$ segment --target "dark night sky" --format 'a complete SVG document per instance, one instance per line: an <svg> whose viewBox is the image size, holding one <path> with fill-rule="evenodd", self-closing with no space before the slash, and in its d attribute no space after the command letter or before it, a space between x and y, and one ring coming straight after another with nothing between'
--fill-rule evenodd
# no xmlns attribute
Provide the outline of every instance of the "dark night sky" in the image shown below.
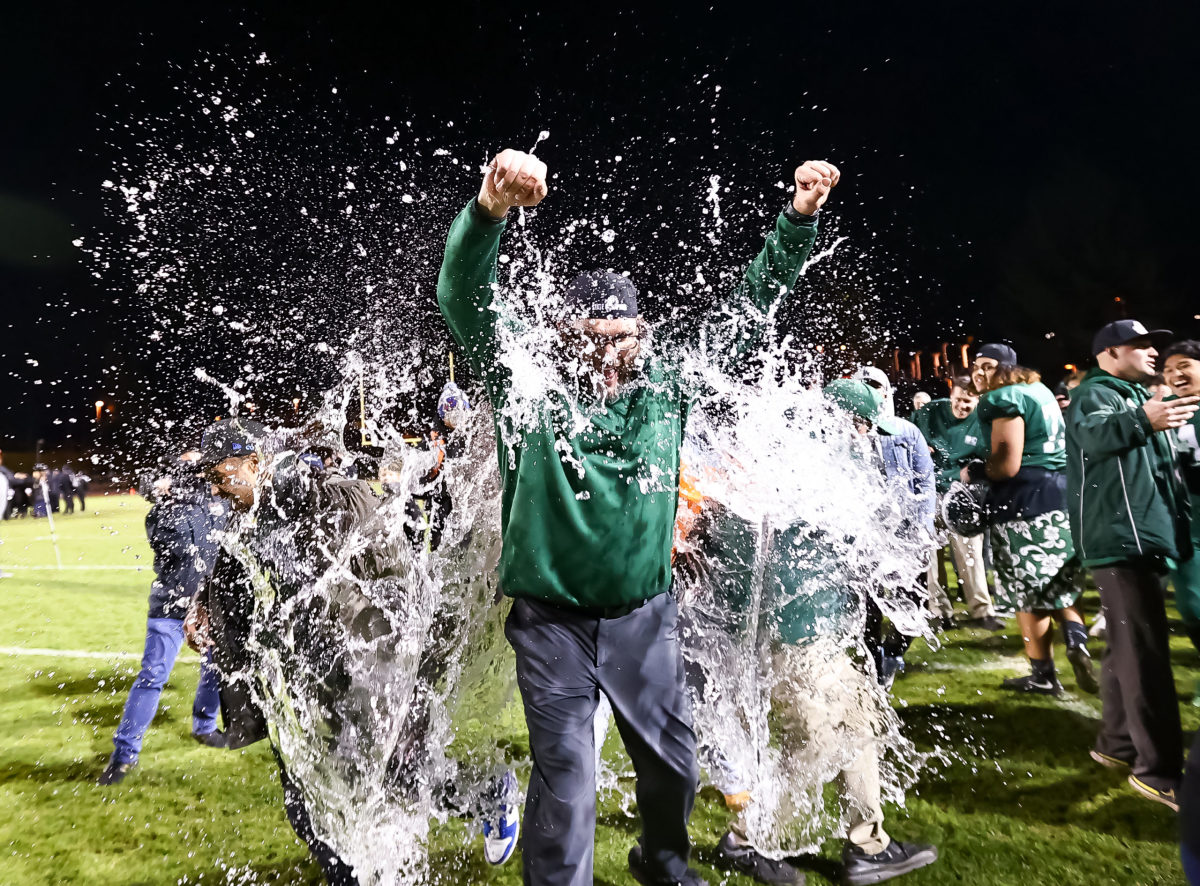
<svg viewBox="0 0 1200 886"><path fill-rule="evenodd" d="M751 154L782 172L802 159L826 155L846 170L835 211L862 221L901 268L911 347L927 346L945 335L1011 338L1026 361L1056 379L1063 361L1085 359L1091 332L1119 310L1199 336L1192 277L1195 205L1199 196L1195 4L1036 3L778 4L675 4L655 12L588 5L585 12L536 12L519 4L471 3L354 6L297 2L183 13L173 4L40 4L9 13L0 31L3 138L0 149L1 446L18 449L65 434L54 418L87 416L95 398L109 395L101 368L124 359L113 295L91 278L71 239L110 228L99 186L121 160L104 135L115 120L168 110L191 69L207 52L244 60L263 52L298 85L292 95L324 95L336 84L350 118L371 121L390 113L456 121L459 145L527 147L543 127L555 133L543 156L549 162L611 153L635 132L692 131L704 143L716 115L721 152ZM704 74L723 89L714 111L695 105ZM711 166L722 162L707 143L696 155Z"/></svg>

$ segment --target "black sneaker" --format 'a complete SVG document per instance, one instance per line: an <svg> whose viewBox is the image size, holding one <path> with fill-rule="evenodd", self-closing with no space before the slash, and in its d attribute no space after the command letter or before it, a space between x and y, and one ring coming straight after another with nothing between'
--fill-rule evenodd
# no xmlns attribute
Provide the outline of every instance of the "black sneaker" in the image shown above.
<svg viewBox="0 0 1200 886"><path fill-rule="evenodd" d="M970 621L969 625L980 629L995 633L1005 630L1006 626L1005 622L994 616L984 616Z"/></svg>
<svg viewBox="0 0 1200 886"><path fill-rule="evenodd" d="M1090 694L1097 694L1100 688L1095 673L1092 660L1086 646L1081 644L1067 649L1067 657L1073 668L1077 686L1080 690Z"/></svg>
<svg viewBox="0 0 1200 886"><path fill-rule="evenodd" d="M759 853L750 845L739 845L735 843L731 832L726 832L716 847L717 866L738 871L764 884L783 884L783 886L804 886L806 879L805 874L795 868L785 860L772 860Z"/></svg>
<svg viewBox="0 0 1200 886"><path fill-rule="evenodd" d="M681 879L667 879L653 875L645 866L642 856L642 849L640 845L636 845L629 851L628 862L630 872L636 881L644 886L709 886L697 870L689 868Z"/></svg>
<svg viewBox="0 0 1200 886"><path fill-rule="evenodd" d="M1002 681L1002 688L1020 692L1027 692L1057 696L1061 694L1063 688L1056 676L1048 678L1039 678L1031 674L1023 677L1008 678Z"/></svg>
<svg viewBox="0 0 1200 886"><path fill-rule="evenodd" d="M217 730L209 732L203 733L192 732L192 737L198 742L209 747L223 749L228 748L229 744L228 739L224 732Z"/></svg>
<svg viewBox="0 0 1200 886"><path fill-rule="evenodd" d="M137 764L136 761L122 763L118 762L114 759L110 759L109 763L104 771L98 779L98 784L105 786L119 784Z"/></svg>
<svg viewBox="0 0 1200 886"><path fill-rule="evenodd" d="M1142 778L1131 774L1128 778L1129 784L1138 792L1148 798L1166 806L1175 812L1179 811L1176 788L1177 784L1152 784Z"/></svg>
<svg viewBox="0 0 1200 886"><path fill-rule="evenodd" d="M936 622L939 632L946 632L959 628L959 624L953 615L944 615L938 617Z"/></svg>
<svg viewBox="0 0 1200 886"><path fill-rule="evenodd" d="M937 848L931 845L910 844L892 840L885 850L875 855L868 855L852 844L847 844L843 851L843 865L842 882L853 886L878 883L910 872L933 863L938 857Z"/></svg>

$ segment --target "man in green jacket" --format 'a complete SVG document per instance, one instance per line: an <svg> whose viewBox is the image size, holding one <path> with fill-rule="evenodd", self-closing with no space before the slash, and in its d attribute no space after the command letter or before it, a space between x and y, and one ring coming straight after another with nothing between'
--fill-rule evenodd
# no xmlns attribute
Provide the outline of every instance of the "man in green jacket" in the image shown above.
<svg viewBox="0 0 1200 886"><path fill-rule="evenodd" d="M515 654L533 761L524 819L524 876L526 884L591 884L595 815L593 716L603 691L638 774L637 795L644 831L629 857L631 872L641 883L703 883L687 863L690 851L687 827L698 780L696 749L676 634L676 606L671 594L671 551L678 486L679 450L690 399L676 370L650 348L633 283L611 271L582 274L568 284L556 311L499 295L496 263L509 209L535 206L547 195L546 165L531 155L506 149L486 169L480 192L452 222L438 284L438 302L452 334L484 384L494 410L502 487L500 584L514 602L505 630ZM840 175L829 163L810 161L795 170L796 191L729 304L700 326L698 339L732 365L765 324L765 314L794 284L816 237L816 215ZM557 337L556 380L524 370L546 359L527 344Z"/></svg>
<svg viewBox="0 0 1200 886"><path fill-rule="evenodd" d="M1187 492L1178 475L1174 431L1186 424L1196 410L1196 396L1163 403L1161 395L1151 398L1144 384L1155 375L1155 342L1170 338L1166 330L1149 331L1136 320L1118 320L1100 329L1092 342L1097 363L1074 392L1066 416L1068 507L1073 539L1084 565L1092 569L1106 615L1108 645L1102 664L1103 723L1091 756L1104 766L1132 768L1129 783L1142 794L1175 809L1183 755L1180 718L1169 654L1164 594L1168 561L1192 558Z"/></svg>

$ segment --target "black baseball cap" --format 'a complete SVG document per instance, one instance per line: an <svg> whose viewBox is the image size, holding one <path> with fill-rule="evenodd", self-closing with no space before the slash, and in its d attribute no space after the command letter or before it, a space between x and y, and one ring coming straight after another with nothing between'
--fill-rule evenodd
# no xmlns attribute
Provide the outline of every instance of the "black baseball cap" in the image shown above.
<svg viewBox="0 0 1200 886"><path fill-rule="evenodd" d="M564 301L567 312L574 316L589 318L634 318L638 316L637 289L629 278L619 274L603 271L592 271L579 274L569 283L564 293Z"/></svg>
<svg viewBox="0 0 1200 886"><path fill-rule="evenodd" d="M979 348L976 354L976 359L981 358L986 358L995 359L998 363L1013 366L1018 364L1017 352L1010 346L1002 343L988 343Z"/></svg>
<svg viewBox="0 0 1200 886"><path fill-rule="evenodd" d="M1150 338L1155 347L1167 345L1174 334L1169 330L1163 329L1149 330L1139 321L1132 319L1123 319L1109 323L1098 331L1093 339L1092 352L1095 356L1110 347L1120 346L1138 338Z"/></svg>
<svg viewBox="0 0 1200 886"><path fill-rule="evenodd" d="M206 429L202 436L200 451L201 455L197 466L203 469L212 467L228 458L247 456L255 453L257 445L267 437L269 433L267 426L259 422L238 417L234 417L215 422Z"/></svg>

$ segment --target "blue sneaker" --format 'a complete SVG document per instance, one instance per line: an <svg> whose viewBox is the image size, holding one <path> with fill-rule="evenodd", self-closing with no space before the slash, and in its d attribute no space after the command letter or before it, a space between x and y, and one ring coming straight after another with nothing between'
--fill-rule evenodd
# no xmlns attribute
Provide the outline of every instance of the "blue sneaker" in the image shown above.
<svg viewBox="0 0 1200 886"><path fill-rule="evenodd" d="M515 773L510 769L495 784L493 816L483 820L482 827L485 860L492 865L502 865L510 859L515 850L519 834L520 820L520 812L517 805L518 791Z"/></svg>

